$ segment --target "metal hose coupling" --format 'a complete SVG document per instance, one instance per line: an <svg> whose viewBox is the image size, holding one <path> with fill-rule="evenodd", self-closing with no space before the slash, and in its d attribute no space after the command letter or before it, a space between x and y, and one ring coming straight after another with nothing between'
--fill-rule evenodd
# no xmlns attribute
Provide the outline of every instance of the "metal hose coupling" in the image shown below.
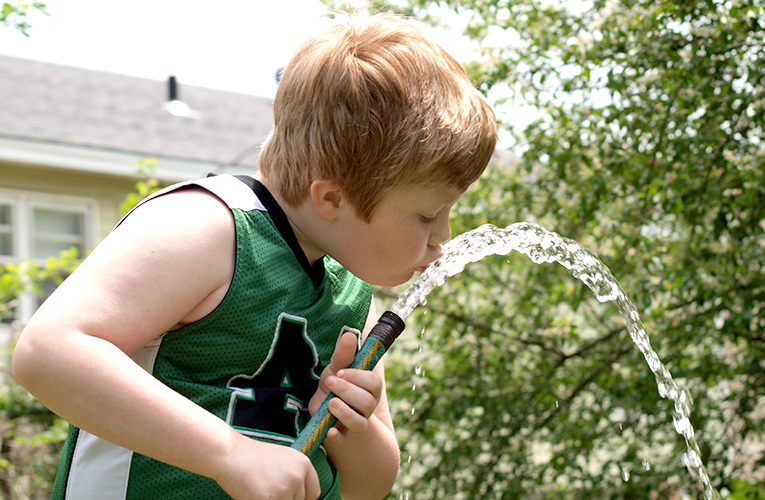
<svg viewBox="0 0 765 500"><path fill-rule="evenodd" d="M377 324L372 329L369 334L369 337L375 337L382 343L387 351L404 329L405 327L404 321L396 314L390 311L385 311L379 319Z"/></svg>

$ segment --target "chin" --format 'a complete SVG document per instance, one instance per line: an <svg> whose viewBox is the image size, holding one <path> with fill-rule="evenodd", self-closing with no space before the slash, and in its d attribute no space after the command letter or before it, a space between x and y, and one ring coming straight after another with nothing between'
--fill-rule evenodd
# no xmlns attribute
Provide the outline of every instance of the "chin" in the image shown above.
<svg viewBox="0 0 765 500"><path fill-rule="evenodd" d="M401 275L397 277L390 277L380 278L376 280L364 280L373 285L383 287L395 287L403 284L410 280L414 276L414 272L410 272L405 275Z"/></svg>
<svg viewBox="0 0 765 500"><path fill-rule="evenodd" d="M415 274L414 272L410 272L404 277L393 285L389 285L392 286L396 286L404 284L411 280Z"/></svg>

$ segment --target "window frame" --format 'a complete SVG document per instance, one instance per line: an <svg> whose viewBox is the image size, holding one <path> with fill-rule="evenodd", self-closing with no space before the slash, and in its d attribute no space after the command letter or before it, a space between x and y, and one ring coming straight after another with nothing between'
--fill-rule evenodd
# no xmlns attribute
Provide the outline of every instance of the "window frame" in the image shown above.
<svg viewBox="0 0 765 500"><path fill-rule="evenodd" d="M96 240L95 230L99 215L97 200L91 198L0 188L0 205L11 205L11 222L10 227L12 255L0 255L0 265L20 262L27 259L39 264L44 264L48 257L34 257L35 245L35 209L82 215L81 259L95 246ZM28 321L38 306L38 297L30 292L20 295L16 309L15 320L24 323Z"/></svg>

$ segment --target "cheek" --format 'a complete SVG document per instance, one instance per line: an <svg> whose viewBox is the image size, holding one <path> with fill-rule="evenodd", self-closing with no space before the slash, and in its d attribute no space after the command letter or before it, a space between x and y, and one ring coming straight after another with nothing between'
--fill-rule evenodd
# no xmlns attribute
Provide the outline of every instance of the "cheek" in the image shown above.
<svg viewBox="0 0 765 500"><path fill-rule="evenodd" d="M383 260L391 264L404 263L416 260L421 256L423 244L423 237L410 229L412 228L405 225L398 225L380 233L376 239L376 243L370 251L376 259Z"/></svg>
<svg viewBox="0 0 765 500"><path fill-rule="evenodd" d="M410 226L406 228L401 228L398 233L389 246L389 250L391 254L397 255L399 260L416 262L422 259L426 251L428 245L429 231L425 229L421 226L417 227Z"/></svg>
<svg viewBox="0 0 765 500"><path fill-rule="evenodd" d="M373 264L397 267L409 267L416 264L420 264L427 251L428 239L430 235L431 227L423 224L407 215L395 212L381 214L381 218L376 221L366 234L371 237L366 240L371 242L368 248L366 258L370 259Z"/></svg>

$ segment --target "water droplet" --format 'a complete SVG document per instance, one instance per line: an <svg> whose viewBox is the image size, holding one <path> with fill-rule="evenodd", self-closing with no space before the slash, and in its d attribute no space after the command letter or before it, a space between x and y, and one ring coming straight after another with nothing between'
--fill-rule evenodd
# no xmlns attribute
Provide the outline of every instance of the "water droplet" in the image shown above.
<svg viewBox="0 0 765 500"><path fill-rule="evenodd" d="M644 458L642 462L643 469L647 471L649 471L651 468L650 464L647 459Z"/></svg>
<svg viewBox="0 0 765 500"><path fill-rule="evenodd" d="M414 406L413 405L410 411L410 412L412 416L414 415L416 410Z"/></svg>
<svg viewBox="0 0 765 500"><path fill-rule="evenodd" d="M622 477L625 482L628 482L630 479L630 473L625 467L621 467L621 471Z"/></svg>
<svg viewBox="0 0 765 500"><path fill-rule="evenodd" d="M676 432L681 435L688 439L692 438L694 434L694 430L688 418L684 415L678 416L677 415L673 417L673 421Z"/></svg>
<svg viewBox="0 0 765 500"><path fill-rule="evenodd" d="M666 398L668 391L666 384L660 381L657 382L658 392L661 398Z"/></svg>
<svg viewBox="0 0 765 500"><path fill-rule="evenodd" d="M688 467L695 468L701 466L701 460L699 456L695 451L691 450L683 454L681 458L682 463Z"/></svg>

